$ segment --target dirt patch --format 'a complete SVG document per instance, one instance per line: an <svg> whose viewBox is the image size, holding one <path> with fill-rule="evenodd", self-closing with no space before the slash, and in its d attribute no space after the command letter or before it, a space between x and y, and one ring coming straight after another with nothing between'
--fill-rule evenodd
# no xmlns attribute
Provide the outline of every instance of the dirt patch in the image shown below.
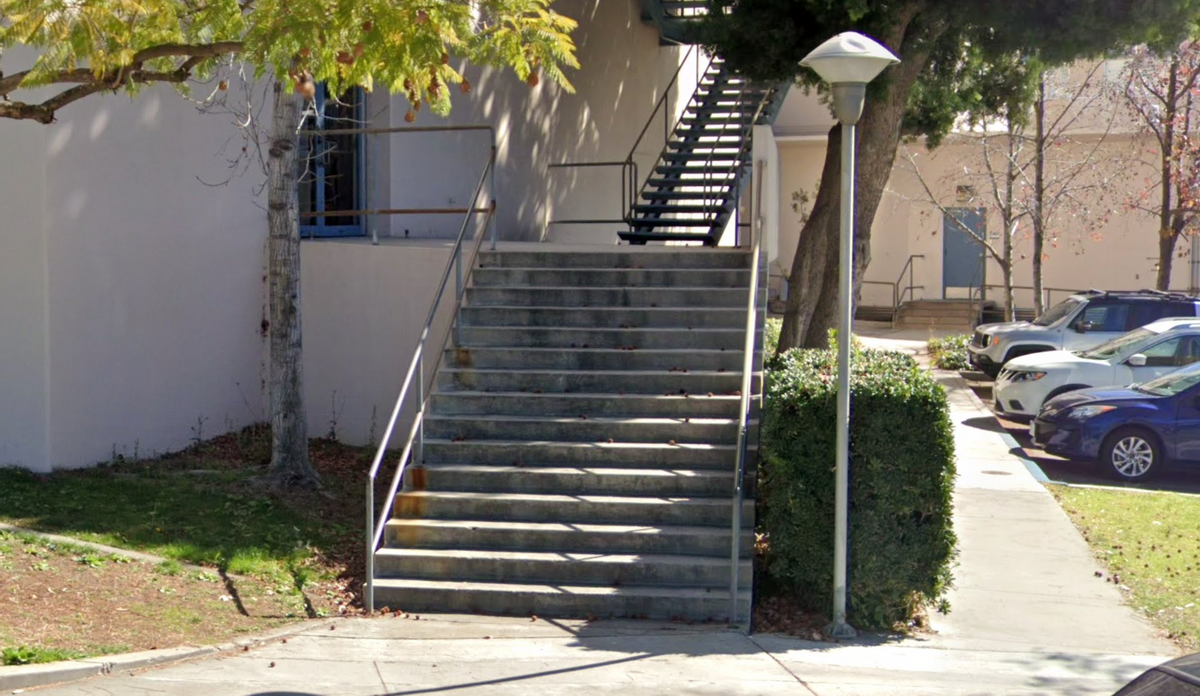
<svg viewBox="0 0 1200 696"><path fill-rule="evenodd" d="M260 631L307 617L303 597L291 588L274 587L259 579L223 577L215 572L186 571L173 564L155 565L8 533L0 533L0 647L67 651L81 656L219 642L247 633Z"/></svg>
<svg viewBox="0 0 1200 696"><path fill-rule="evenodd" d="M117 457L98 468L43 476L0 468L0 520L24 527L168 558L167 564L146 563L30 536L0 532L0 651L26 647L37 653L79 656L217 642L291 622L359 613L365 564L361 525L364 500L363 483L372 452L320 438L311 442L311 460L323 479L320 491L277 491L267 484L268 429L258 426L200 443L182 452L151 459ZM205 567L204 572L184 567L188 563Z"/></svg>

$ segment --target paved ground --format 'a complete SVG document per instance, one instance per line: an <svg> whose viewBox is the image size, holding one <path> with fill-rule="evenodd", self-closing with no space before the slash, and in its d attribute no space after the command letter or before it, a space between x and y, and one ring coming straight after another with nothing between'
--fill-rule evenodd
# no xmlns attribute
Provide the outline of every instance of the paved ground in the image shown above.
<svg viewBox="0 0 1200 696"><path fill-rule="evenodd" d="M138 694L274 696L462 694L560 694L683 695L950 696L1050 694L1077 696L1110 694L1139 672L1176 651L1124 605L1116 589L1096 577L1088 548L1057 504L1010 449L989 413L958 377L948 376L959 461L955 521L962 549L948 616L933 616L933 635L897 641L867 637L853 644L836 645L675 624L603 621L591 623L453 616L346 621L261 647L147 671L135 676L112 676L31 692L46 696ZM891 347L916 351L925 336L884 335Z"/></svg>
<svg viewBox="0 0 1200 696"><path fill-rule="evenodd" d="M1200 479L1195 468L1180 469L1161 472L1148 481L1136 483L1121 482L1107 475L1092 462L1072 461L1043 452L1031 442L1028 425L1000 418L996 426L1006 432L1016 441L1022 455L1036 463L1050 480L1073 484L1081 484L1164 491L1192 494L1200 494ZM992 380L979 373L964 373L973 390L986 403L990 403Z"/></svg>

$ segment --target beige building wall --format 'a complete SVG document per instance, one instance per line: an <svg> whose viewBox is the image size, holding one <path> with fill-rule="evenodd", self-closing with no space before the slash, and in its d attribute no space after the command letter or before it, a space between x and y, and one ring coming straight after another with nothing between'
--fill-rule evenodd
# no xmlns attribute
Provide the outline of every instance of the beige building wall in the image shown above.
<svg viewBox="0 0 1200 696"><path fill-rule="evenodd" d="M240 147L237 130L226 117L202 114L169 88L151 88L132 100L127 95L98 95L64 109L54 125L0 121L0 148L7 165L0 175L0 203L6 212L0 223L0 431L0 464L17 464L39 471L92 465L118 454L144 457L185 447L194 436L209 437L263 418L260 380L265 214L253 195L262 174L235 177L225 186L205 186L231 178L222 146L231 139ZM5 52L5 69L19 69L32 61L32 56Z"/></svg>
<svg viewBox="0 0 1200 696"><path fill-rule="evenodd" d="M504 240L535 241L541 238L547 219L621 219L622 168L618 166L550 170L550 164L616 162L625 160L658 102L666 96L666 114L672 126L694 90L698 71L708 63L698 48L659 45L659 31L641 20L641 1L632 0L558 0L553 9L580 22L574 36L582 69L566 71L576 91L574 95L542 78L538 86L532 88L508 71L468 68L465 73L473 88L468 96L452 89L453 111L446 120L421 110L413 126L488 124L494 127L499 151L494 196L498 204L497 226ZM490 136L485 132L390 135L387 141L390 204L398 208L464 205L486 162ZM412 237L447 237L457 233L461 220L458 216L399 216L377 223L381 233L402 237L407 229ZM553 240L615 243L620 223L590 225L555 225L550 235ZM663 145L662 110L635 153L641 180L646 178ZM393 96L386 107L372 111L375 124L404 127L409 104L402 96ZM667 90L678 68L679 76L674 86Z"/></svg>
<svg viewBox="0 0 1200 696"><path fill-rule="evenodd" d="M333 430L341 441L361 445L380 441L391 414L450 255L451 244L435 240L411 241L385 240L375 247L366 240L313 241L301 246L303 288L302 305L304 350L305 394L310 436L322 436ZM430 340L426 374L432 374L454 298L454 282L451 278L441 315ZM405 409L391 445L401 447L407 436L413 410Z"/></svg>

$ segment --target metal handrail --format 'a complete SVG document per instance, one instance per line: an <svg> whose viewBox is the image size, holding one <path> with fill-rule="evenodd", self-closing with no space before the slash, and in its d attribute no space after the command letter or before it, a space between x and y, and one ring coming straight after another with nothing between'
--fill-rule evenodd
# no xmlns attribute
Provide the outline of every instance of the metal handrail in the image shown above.
<svg viewBox="0 0 1200 696"><path fill-rule="evenodd" d="M1055 292L1071 294L1075 294L1087 291L1083 289L1057 288L1042 287L1042 290L1045 294L1044 303L1047 307L1052 306L1052 297ZM1033 286L1013 285L1012 290L1025 290L1034 291ZM1001 284L987 284L983 287L990 290L992 289L1003 290L1004 286Z"/></svg>
<svg viewBox="0 0 1200 696"><path fill-rule="evenodd" d="M900 271L895 284L896 292L893 305L897 311L904 298L904 293L899 291L900 284L907 270L909 278L909 283L906 289L908 293L910 301L915 299L913 291L917 286L914 285L913 275L914 259L925 259L924 254L914 254L909 256L904 267Z"/></svg>
<svg viewBox="0 0 1200 696"><path fill-rule="evenodd" d="M561 220L551 219L548 204L540 241L546 241L550 227L555 224L629 224L631 217L630 211L638 193L637 189L640 172L634 157L638 147L649 130L660 110L663 112L664 152L669 142L671 129L666 111L664 107L684 67L696 49L696 45L690 45L648 118L625 159L621 161L581 162L562 162L549 165L547 170L592 167L620 167L621 210L619 219L573 219ZM675 122L676 129L686 110L686 107ZM697 83L699 83L699 69Z"/></svg>
<svg viewBox="0 0 1200 696"><path fill-rule="evenodd" d="M417 461L423 460L423 426L427 402L425 360L427 342L452 273L456 279L455 301L448 326L437 347L444 348L453 333L457 336L457 315L478 254L496 210L495 200L490 201L482 228L477 227L464 275L463 245L469 224L476 217L475 209L488 175L494 171L498 148L493 144L490 155L468 206L471 211L465 216L436 293L395 405L370 468L366 485L367 537L366 578L364 589L364 604L368 612L374 611L374 554L382 539L390 513L410 459ZM395 427L416 377L416 414L393 477L386 500L377 519L375 508L375 485ZM431 374L436 375L444 351L438 350ZM493 248L496 242L493 227Z"/></svg>
<svg viewBox="0 0 1200 696"><path fill-rule="evenodd" d="M743 483L748 435L748 428L755 347L757 336L759 280L762 228L762 188L761 181L764 162L760 160L757 164L753 182L755 203L755 212L751 227L751 274L747 304L746 335L744 346L737 446L733 496L731 554L730 609L730 623L736 624L738 620L738 601L741 539L741 520L743 497Z"/></svg>

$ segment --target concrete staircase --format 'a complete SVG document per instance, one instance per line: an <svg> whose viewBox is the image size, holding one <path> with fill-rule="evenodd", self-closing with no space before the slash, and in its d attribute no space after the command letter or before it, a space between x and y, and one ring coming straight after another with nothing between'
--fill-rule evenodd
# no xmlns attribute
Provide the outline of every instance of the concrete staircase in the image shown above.
<svg viewBox="0 0 1200 696"><path fill-rule="evenodd" d="M640 251L549 251L482 253L459 317L460 343L444 354L426 420L423 461L411 465L376 557L375 605L412 610L522 615L730 619L732 501L749 274L747 252L653 247ZM754 505L752 486L741 509L742 530L737 622L748 618L751 596ZM752 482L757 422L752 420L747 482Z"/></svg>
<svg viewBox="0 0 1200 696"><path fill-rule="evenodd" d="M896 326L903 329L925 329L970 331L978 321L978 304L965 299L961 300L949 299L951 300L918 300L902 304L897 315Z"/></svg>

